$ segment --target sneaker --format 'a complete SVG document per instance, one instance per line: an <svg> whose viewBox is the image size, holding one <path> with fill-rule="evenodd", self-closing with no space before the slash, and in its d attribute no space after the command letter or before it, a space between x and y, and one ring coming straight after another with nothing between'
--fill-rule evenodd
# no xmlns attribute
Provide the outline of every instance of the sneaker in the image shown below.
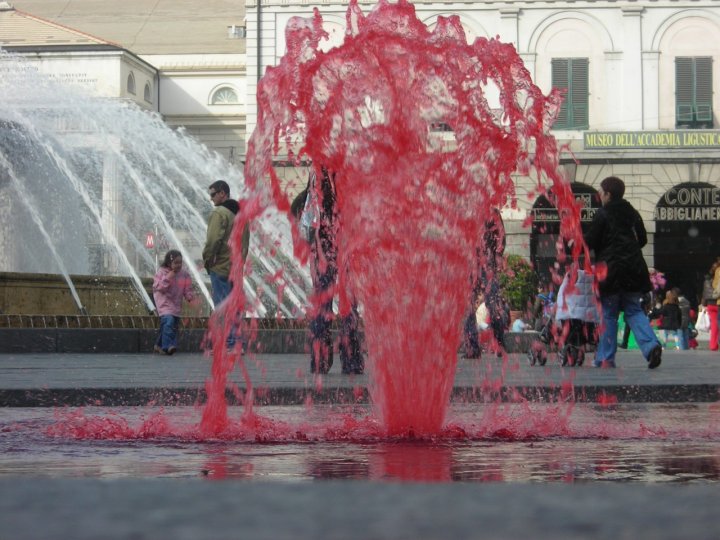
<svg viewBox="0 0 720 540"><path fill-rule="evenodd" d="M653 369L657 368L661 364L662 358L662 346L658 345L652 349L649 354L647 359L648 363L648 368Z"/></svg>
<svg viewBox="0 0 720 540"><path fill-rule="evenodd" d="M593 367L597 368L610 369L616 368L616 365L614 360L609 359L598 362L594 361L593 363Z"/></svg>
<svg viewBox="0 0 720 540"><path fill-rule="evenodd" d="M166 354L169 355L173 355L176 351L176 347L172 346L168 348Z"/></svg>
<svg viewBox="0 0 720 540"><path fill-rule="evenodd" d="M158 345L154 345L153 352L157 354L159 354L164 352Z"/></svg>

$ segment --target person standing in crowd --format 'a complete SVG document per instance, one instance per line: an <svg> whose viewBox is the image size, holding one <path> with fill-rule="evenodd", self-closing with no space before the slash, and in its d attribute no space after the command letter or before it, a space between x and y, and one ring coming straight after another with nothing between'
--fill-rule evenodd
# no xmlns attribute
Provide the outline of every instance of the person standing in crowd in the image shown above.
<svg viewBox="0 0 720 540"><path fill-rule="evenodd" d="M331 330L333 315L334 288L338 278L336 230L337 225L335 175L328 172L324 166L320 170L321 179L318 186L316 170L312 169L309 174L307 186L294 200L291 205L291 211L300 224L301 232L310 245L311 253L311 274L317 308L309 324L310 336L311 373L327 374L333 363L333 346ZM339 349L342 374L362 374L364 370L364 361L361 350L358 307L356 301L349 301L347 306L345 295L340 295L340 311L342 315L339 327Z"/></svg>
<svg viewBox="0 0 720 540"><path fill-rule="evenodd" d="M190 275L183 268L183 259L181 253L176 250L171 250L166 253L163 261L154 278L153 285L153 295L160 321L159 332L154 348L155 352L171 355L177 351L177 340L183 297L189 302L195 298Z"/></svg>
<svg viewBox="0 0 720 540"><path fill-rule="evenodd" d="M703 286L702 303L706 310L709 317L710 323L709 349L717 352L719 343L718 320L719 313L718 302L720 302L718 291L720 293L720 260L716 260L712 265L704 281Z"/></svg>
<svg viewBox="0 0 720 540"><path fill-rule="evenodd" d="M679 332L681 328L681 321L682 317L677 294L672 290L668 290L662 304L655 307L651 313L649 318L661 318L660 327L664 332L666 346L670 346L670 338L672 337L676 349L680 349L680 337Z"/></svg>
<svg viewBox="0 0 720 540"><path fill-rule="evenodd" d="M476 302L475 317L474 319L477 323L476 328L476 332L482 332L486 331L489 327L490 318L487 306L484 295L481 291L477 298Z"/></svg>
<svg viewBox="0 0 720 540"><path fill-rule="evenodd" d="M504 267L505 231L500 211L493 208L490 218L486 220L483 236L483 246L476 249L476 269L471 278L472 282L470 307L464 328L464 358L479 358L481 354L478 332L478 326L481 321L477 321L475 306L479 293L483 294L489 317L489 324L492 329L496 344L496 351L499 357L502 352L505 331L509 324L509 308L501 293L498 278Z"/></svg>
<svg viewBox="0 0 720 540"><path fill-rule="evenodd" d="M595 252L596 272L598 276L604 328L597 348L594 367L614 367L617 344L618 313L621 309L651 370L661 365L662 347L650 326L649 319L640 304L641 296L652 289L647 265L640 249L647 243L647 234L641 216L631 204L624 199L625 185L622 179L613 176L602 179L599 192L602 206L596 213L585 238L588 247Z"/></svg>
<svg viewBox="0 0 720 540"><path fill-rule="evenodd" d="M203 264L210 277L211 283L211 296L216 309L229 295L232 289L232 283L229 278L232 261L231 256L231 250L228 244L232 231L235 218L240 209L239 203L230 197L230 188L226 181L218 180L211 184L208 189L211 200L215 207L209 219L205 244L202 253ZM246 261L249 248L249 227L246 225L242 235L241 251L242 265ZM235 344L234 330L228 337L227 344L228 348L233 348Z"/></svg>
<svg viewBox="0 0 720 540"><path fill-rule="evenodd" d="M540 332L543 327L549 318L553 317L555 305L555 295L547 283L541 283L538 287L538 291L533 304L532 313L533 330Z"/></svg>
<svg viewBox="0 0 720 540"><path fill-rule="evenodd" d="M691 311L691 305L689 301L678 287L676 287L672 289L677 298L681 316L679 335L680 344L679 346L681 350L688 350L689 348L691 317L690 315Z"/></svg>

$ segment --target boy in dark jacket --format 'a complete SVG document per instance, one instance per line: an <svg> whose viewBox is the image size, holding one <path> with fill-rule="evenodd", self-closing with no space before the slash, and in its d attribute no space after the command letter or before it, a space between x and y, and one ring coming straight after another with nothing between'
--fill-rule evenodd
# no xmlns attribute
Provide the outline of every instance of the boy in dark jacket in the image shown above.
<svg viewBox="0 0 720 540"><path fill-rule="evenodd" d="M670 347L670 338L672 337L674 341L676 349L680 349L681 339L680 333L682 320L682 315L676 288L668 291L662 305L656 306L650 314L650 318L660 318L660 328L664 330L665 336L666 346Z"/></svg>
<svg viewBox="0 0 720 540"><path fill-rule="evenodd" d="M640 304L641 296L652 289L647 266L640 249L647 243L647 234L641 217L631 204L623 199L625 188L624 182L616 177L607 177L601 182L599 193L603 206L596 213L585 238L588 247L594 251L602 307L604 328L593 364L597 367L614 367L617 344L618 313L621 309L651 370L661 364L662 348L650 325L648 318Z"/></svg>

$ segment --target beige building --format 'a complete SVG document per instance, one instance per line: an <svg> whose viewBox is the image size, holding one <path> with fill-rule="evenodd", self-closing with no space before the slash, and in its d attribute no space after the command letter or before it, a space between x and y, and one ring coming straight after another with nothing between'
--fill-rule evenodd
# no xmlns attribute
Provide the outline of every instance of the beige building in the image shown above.
<svg viewBox="0 0 720 540"><path fill-rule="evenodd" d="M113 44L120 50L151 66L156 73L152 102L145 105L159 112L169 126L184 126L189 133L233 163L240 163L244 157L245 131L245 7L242 2L218 0L161 0L157 2L134 0L119 2L88 0L21 0L9 2L14 9L83 34L97 36L100 41ZM0 31L0 46L17 48L31 45L20 36L12 40L4 38ZM49 36L43 46L58 46L57 36ZM145 88L135 81L142 94Z"/></svg>

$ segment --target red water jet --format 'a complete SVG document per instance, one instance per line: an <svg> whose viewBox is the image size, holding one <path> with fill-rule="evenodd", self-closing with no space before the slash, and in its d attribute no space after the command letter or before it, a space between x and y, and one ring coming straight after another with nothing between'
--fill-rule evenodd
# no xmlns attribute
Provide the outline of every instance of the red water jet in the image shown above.
<svg viewBox="0 0 720 540"><path fill-rule="evenodd" d="M362 308L374 411L390 435L438 433L442 428L453 384L463 316L468 306L469 278L473 272L486 218L492 209L515 204L512 174L535 175L541 193L550 187L563 217L561 235L573 241L575 257L582 247L578 212L569 185L558 172L558 147L549 132L562 100L557 92L546 96L536 87L513 46L494 39L479 38L468 44L458 17L441 17L432 31L416 18L414 6L403 0L394 5L381 0L367 16L353 0L348 8L345 43L322 53L317 47L326 34L317 8L312 18L291 18L286 30L287 52L276 67L269 67L258 85L258 125L249 142L244 178L252 194L240 218L246 221L258 218L269 203L289 214L289 201L272 166L273 159L309 160L318 171L322 165L336 174L339 293L357 298ZM215 359L219 384L208 385L208 392L221 392L228 367L217 354ZM241 287L235 287L229 308L241 312L246 304ZM292 224L297 256L306 261L309 252ZM447 125L453 134L447 138L433 128ZM236 284L243 278L238 264L233 269ZM499 96L492 108L487 94ZM219 401L210 397L214 409Z"/></svg>

